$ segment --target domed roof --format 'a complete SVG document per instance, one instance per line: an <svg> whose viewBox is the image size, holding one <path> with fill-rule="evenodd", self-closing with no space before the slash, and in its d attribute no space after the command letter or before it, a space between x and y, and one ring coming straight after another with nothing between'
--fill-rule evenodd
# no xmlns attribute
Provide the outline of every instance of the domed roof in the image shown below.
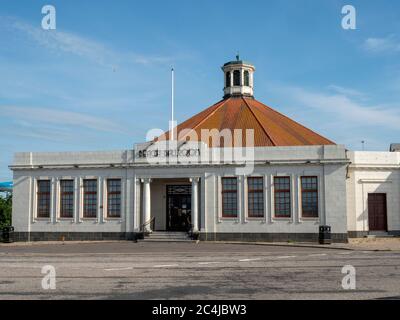
<svg viewBox="0 0 400 320"><path fill-rule="evenodd" d="M320 145L334 145L335 143L300 124L251 97L241 96L231 96L220 101L178 125L174 136L180 138L180 133L189 132L194 130L198 138L197 141L201 140L209 146L213 145L210 137L202 137L201 133L203 129L208 130L216 129L220 131L227 129L231 130L233 136L234 129L242 129L242 147L250 146L246 142L246 129L254 129L254 147L279 146L297 146ZM167 133L159 137L158 140L169 140L169 131ZM225 140L221 138L220 147L224 147Z"/></svg>

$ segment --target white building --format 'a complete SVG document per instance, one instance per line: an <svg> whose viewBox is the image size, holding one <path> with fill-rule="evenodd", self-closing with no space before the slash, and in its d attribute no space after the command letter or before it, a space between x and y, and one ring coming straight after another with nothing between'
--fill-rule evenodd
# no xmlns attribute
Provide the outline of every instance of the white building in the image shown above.
<svg viewBox="0 0 400 320"><path fill-rule="evenodd" d="M174 128L174 134L162 134L150 142L136 145L132 149L119 151L42 153L29 152L16 154L11 168L14 174L13 207L13 222L18 240L46 240L131 239L156 231L187 231L203 240L317 241L319 225L331 226L333 241L347 241L348 236L364 235L371 231L400 233L400 152L351 152L288 118L253 98L253 81L254 65L238 60L223 65L225 98Z"/></svg>
<svg viewBox="0 0 400 320"><path fill-rule="evenodd" d="M357 151L348 153L351 163L348 168L347 183L347 216L349 237L356 237L365 236L369 234L382 234L400 235L400 152L400 148L398 151L386 152L369 152Z"/></svg>

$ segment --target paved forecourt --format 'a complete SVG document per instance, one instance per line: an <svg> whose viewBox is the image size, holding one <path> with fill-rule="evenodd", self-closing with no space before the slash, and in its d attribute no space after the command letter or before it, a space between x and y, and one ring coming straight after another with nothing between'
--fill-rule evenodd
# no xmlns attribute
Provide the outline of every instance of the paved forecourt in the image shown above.
<svg viewBox="0 0 400 320"><path fill-rule="evenodd" d="M101 242L97 243L82 243L15 245L0 246L0 299L200 299L347 299L400 298L400 252L382 252L339 250L324 248L315 248L207 243L141 243L119 242ZM42 285L43 279L42 268L47 265L54 266L56 274L56 289L43 289ZM345 290L342 286L342 279L347 275L342 273L342 268L347 265L354 267L356 272L356 289Z"/></svg>

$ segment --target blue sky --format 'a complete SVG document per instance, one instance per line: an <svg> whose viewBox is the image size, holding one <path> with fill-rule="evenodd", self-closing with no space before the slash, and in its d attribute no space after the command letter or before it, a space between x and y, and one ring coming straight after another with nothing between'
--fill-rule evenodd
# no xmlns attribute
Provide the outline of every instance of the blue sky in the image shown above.
<svg viewBox="0 0 400 320"><path fill-rule="evenodd" d="M176 73L176 119L180 122L221 99L223 86L222 64L233 59L238 50L242 58L255 63L255 97L261 101L338 143L354 150L361 149L361 140L365 140L365 150L387 150L391 142L400 142L400 5L398 1L281 0L271 1L176 0L162 1L33 1L0 0L0 181L9 180L12 174L8 169L15 151L111 150L131 148L134 143L144 141L147 130L154 128L167 129L170 112L170 67L174 66ZM354 5L357 15L357 30L345 30L341 28L342 8L346 4ZM57 30L42 30L42 7L48 3L56 7Z"/></svg>

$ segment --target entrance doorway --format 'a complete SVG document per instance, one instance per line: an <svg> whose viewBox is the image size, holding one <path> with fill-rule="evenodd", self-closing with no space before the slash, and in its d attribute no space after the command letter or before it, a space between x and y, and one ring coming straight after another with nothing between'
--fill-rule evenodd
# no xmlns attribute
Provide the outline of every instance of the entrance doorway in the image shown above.
<svg viewBox="0 0 400 320"><path fill-rule="evenodd" d="M387 211L386 194L382 193L368 193L368 211L369 231L387 231Z"/></svg>
<svg viewBox="0 0 400 320"><path fill-rule="evenodd" d="M167 226L167 231L188 231L190 227L191 223L191 185L167 185L167 220L166 218Z"/></svg>

